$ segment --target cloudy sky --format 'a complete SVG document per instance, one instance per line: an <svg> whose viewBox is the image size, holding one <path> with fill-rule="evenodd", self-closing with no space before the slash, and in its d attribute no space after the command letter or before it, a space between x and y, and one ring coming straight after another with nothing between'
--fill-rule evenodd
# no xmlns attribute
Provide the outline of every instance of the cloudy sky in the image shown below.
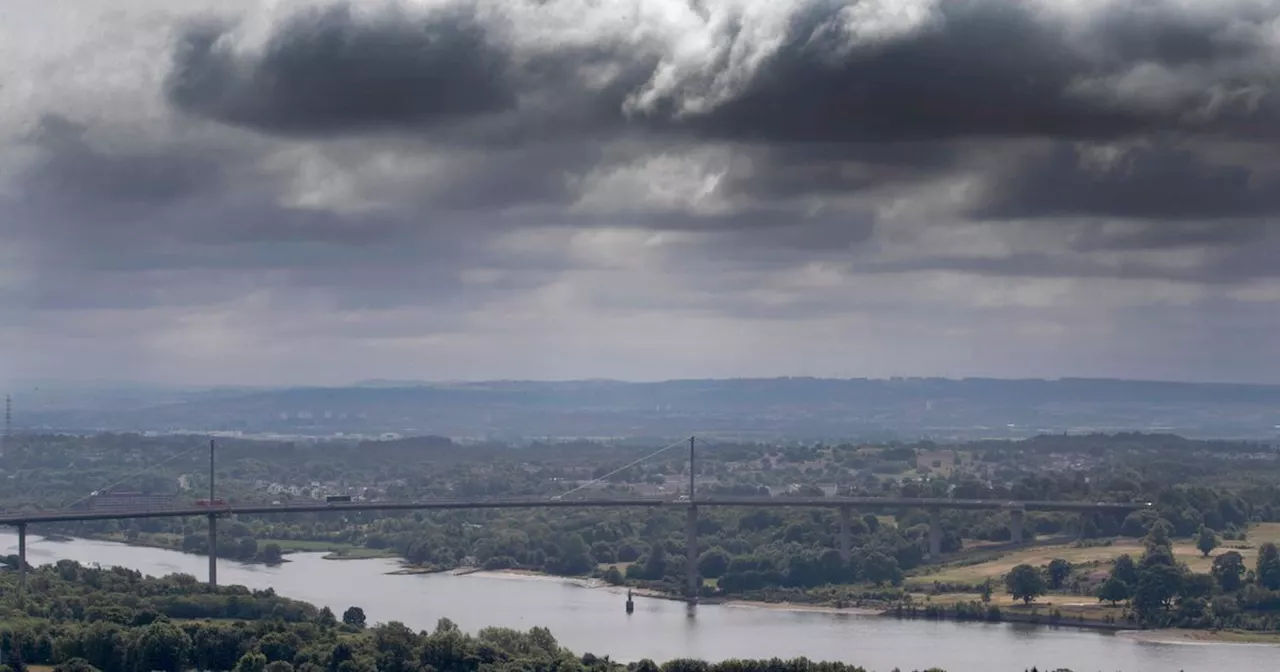
<svg viewBox="0 0 1280 672"><path fill-rule="evenodd" d="M1280 382L1280 0L365 0L359 3L243 0L0 0L0 378L103 378L192 383L337 383L369 378L427 379L756 376L1094 376Z"/></svg>

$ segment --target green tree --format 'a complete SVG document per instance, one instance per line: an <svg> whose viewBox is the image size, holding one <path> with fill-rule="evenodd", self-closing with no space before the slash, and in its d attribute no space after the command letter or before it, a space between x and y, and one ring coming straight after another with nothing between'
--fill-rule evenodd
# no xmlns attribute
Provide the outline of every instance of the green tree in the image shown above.
<svg viewBox="0 0 1280 672"><path fill-rule="evenodd" d="M1099 586L1097 594L1099 601L1108 601L1113 605L1130 598L1131 590L1128 584L1114 576L1111 576Z"/></svg>
<svg viewBox="0 0 1280 672"><path fill-rule="evenodd" d="M1125 583L1131 587L1136 585L1139 578L1139 574L1137 566L1132 557L1127 554L1123 554L1114 561L1111 575L1116 578Z"/></svg>
<svg viewBox="0 0 1280 672"><path fill-rule="evenodd" d="M1066 581L1070 576L1072 569L1071 563L1064 559L1054 559L1049 563L1047 571L1049 580L1050 587L1055 590L1061 589Z"/></svg>
<svg viewBox="0 0 1280 672"><path fill-rule="evenodd" d="M1213 530L1203 525L1199 529L1196 546L1201 552L1203 557L1207 558L1212 551L1219 546L1219 539Z"/></svg>
<svg viewBox="0 0 1280 672"><path fill-rule="evenodd" d="M53 667L54 672L102 672L98 669L82 658L72 658Z"/></svg>
<svg viewBox="0 0 1280 672"><path fill-rule="evenodd" d="M263 547L259 553L259 560L264 563L270 565L280 564L283 560L283 554L280 545L276 543L268 543Z"/></svg>
<svg viewBox="0 0 1280 672"><path fill-rule="evenodd" d="M1256 564L1255 573L1258 583L1271 590L1280 590L1280 551L1274 543L1269 542L1260 546Z"/></svg>
<svg viewBox="0 0 1280 672"><path fill-rule="evenodd" d="M316 623L324 627L331 627L336 625L337 623L336 617L333 612L328 606L325 606L320 609L316 618Z"/></svg>
<svg viewBox="0 0 1280 672"><path fill-rule="evenodd" d="M987 578L983 583L981 587L981 599L984 604L990 602L993 593L993 589L991 579Z"/></svg>
<svg viewBox="0 0 1280 672"><path fill-rule="evenodd" d="M1022 564L1015 567L1005 576L1005 583L1008 591L1014 598L1023 600L1025 604L1029 604L1046 591L1045 581L1041 573L1034 567L1028 564Z"/></svg>
<svg viewBox="0 0 1280 672"><path fill-rule="evenodd" d="M903 573L896 559L879 550L866 553L862 558L861 562L864 579L874 582L878 587L887 584L898 585L902 581Z"/></svg>
<svg viewBox="0 0 1280 672"><path fill-rule="evenodd" d="M362 608L355 606L351 606L343 613L343 623L349 625L362 628L366 626L366 616Z"/></svg>
<svg viewBox="0 0 1280 672"><path fill-rule="evenodd" d="M650 548L649 553L644 563L644 577L651 580L658 580L665 576L667 567L666 552L665 546L661 542L657 542Z"/></svg>
<svg viewBox="0 0 1280 672"><path fill-rule="evenodd" d="M257 540L252 537L242 537L237 544L236 557L246 560L251 560L257 558L258 548Z"/></svg>
<svg viewBox="0 0 1280 672"><path fill-rule="evenodd" d="M1214 558L1211 573L1214 578L1224 592L1235 592L1241 587L1244 574L1247 570L1242 555L1235 551L1228 551Z"/></svg>
<svg viewBox="0 0 1280 672"><path fill-rule="evenodd" d="M266 667L266 672L294 672L294 666L288 661L279 660L268 663Z"/></svg>
<svg viewBox="0 0 1280 672"><path fill-rule="evenodd" d="M251 651L243 656L238 660L233 672L265 672L268 662L266 656L259 652Z"/></svg>
<svg viewBox="0 0 1280 672"><path fill-rule="evenodd" d="M722 577L727 570L730 562L730 557L723 549L716 547L704 552L698 559L698 567L700 575L710 578L717 579Z"/></svg>
<svg viewBox="0 0 1280 672"><path fill-rule="evenodd" d="M1172 565L1158 564L1143 569L1133 596L1133 606L1142 621L1149 624L1161 624L1163 615L1170 607L1174 598L1178 595L1182 581L1182 572Z"/></svg>
<svg viewBox="0 0 1280 672"><path fill-rule="evenodd" d="M1148 554L1151 554L1154 549L1163 548L1167 549L1171 548L1172 540L1173 526L1167 521L1163 519L1158 519L1152 526L1144 542Z"/></svg>
<svg viewBox="0 0 1280 672"><path fill-rule="evenodd" d="M187 634L171 622L163 621L153 623L142 629L131 650L131 655L137 669L156 671L177 672L185 668L192 646L192 642Z"/></svg>

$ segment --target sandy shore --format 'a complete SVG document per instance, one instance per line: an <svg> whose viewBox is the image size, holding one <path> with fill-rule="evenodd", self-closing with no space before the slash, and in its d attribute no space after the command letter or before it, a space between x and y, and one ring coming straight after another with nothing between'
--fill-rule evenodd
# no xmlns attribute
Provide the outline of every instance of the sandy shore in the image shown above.
<svg viewBox="0 0 1280 672"><path fill-rule="evenodd" d="M853 607L841 608L829 606L784 602L769 602L738 600L732 600L719 603L723 606L798 612L806 612L836 614L847 614L871 616L880 616L885 612L880 609Z"/></svg>
<svg viewBox="0 0 1280 672"><path fill-rule="evenodd" d="M1122 631L1117 635L1138 641L1150 643L1191 645L1202 644L1233 644L1263 646L1280 646L1280 633L1268 633L1225 630L1221 631L1203 630L1167 629L1163 630L1132 630Z"/></svg>
<svg viewBox="0 0 1280 672"><path fill-rule="evenodd" d="M678 596L672 595L653 589L611 585L599 579L589 579L552 575L532 570L509 569L504 570L480 571L468 574L512 579L554 581L574 584L587 588L600 589L619 594L625 594L629 591L636 596L656 599L683 600ZM839 608L827 606L782 602L765 602L741 600L714 600L708 599L705 603L740 608L769 609L773 610L838 614L881 615L881 610L858 608Z"/></svg>

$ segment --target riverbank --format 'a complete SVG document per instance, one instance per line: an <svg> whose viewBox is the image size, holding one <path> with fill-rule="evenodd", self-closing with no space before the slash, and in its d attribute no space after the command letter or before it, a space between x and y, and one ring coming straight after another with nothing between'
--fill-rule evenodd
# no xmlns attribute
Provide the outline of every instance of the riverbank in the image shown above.
<svg viewBox="0 0 1280 672"><path fill-rule="evenodd" d="M332 542L297 540L254 539L261 546L275 544L280 547L282 555L279 563L270 563L257 559L243 559L224 556L219 557L249 565L271 565L289 562L287 555L297 553L324 553L323 558L327 560L357 560L383 558L394 558L399 556L388 551ZM207 553L188 551L181 548L182 538L177 535L159 533L153 534L141 534L131 539L122 533L101 533L89 535L83 538L99 541L112 542L134 547L160 549L204 557L208 557ZM49 541L60 542L72 541L72 537L64 537L59 534L41 538Z"/></svg>
<svg viewBox="0 0 1280 672"><path fill-rule="evenodd" d="M1118 635L1140 642L1162 644L1185 644L1190 645L1231 644L1265 646L1280 646L1280 632L1260 632L1229 630L1193 630L1168 629L1164 630L1126 630Z"/></svg>

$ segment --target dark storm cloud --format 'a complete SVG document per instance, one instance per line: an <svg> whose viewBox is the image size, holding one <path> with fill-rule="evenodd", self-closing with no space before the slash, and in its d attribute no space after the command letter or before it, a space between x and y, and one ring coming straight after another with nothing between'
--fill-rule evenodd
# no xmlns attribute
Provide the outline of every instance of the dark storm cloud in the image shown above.
<svg viewBox="0 0 1280 672"><path fill-rule="evenodd" d="M1004 174L992 181L991 190L972 214L977 217L995 219L1085 217L1089 216L1170 221L1245 218L1280 213L1280 180L1256 176L1249 167L1214 163L1189 148L1166 143L1117 150L1118 156L1091 158L1077 147L1063 142L1047 153L1012 162ZM1172 237L1190 241L1188 231L1206 231L1210 228L1227 237L1233 226L1180 228L1162 224L1151 231L1168 231Z"/></svg>
<svg viewBox="0 0 1280 672"><path fill-rule="evenodd" d="M167 87L170 100L182 110L234 124L287 135L323 134L390 127L429 127L467 116L507 111L516 105L508 55L488 41L484 31L468 13L457 9L419 20L392 12L368 23L358 20L346 5L301 12L280 26L259 59L248 63L229 52L219 40L225 36L225 26L203 25L190 28L178 43Z"/></svg>
<svg viewBox="0 0 1280 672"><path fill-rule="evenodd" d="M939 140L973 136L1106 138L1165 129L1202 130L1274 135L1277 118L1270 93L1254 108L1243 100L1220 106L1210 118L1192 122L1186 116L1212 101L1210 90L1179 96L1162 105L1128 107L1106 94L1086 96L1076 90L1081 81L1124 73L1132 66L1212 65L1262 54L1263 42L1251 38L1272 16L1239 14L1206 18L1179 14L1177 8L1164 2L1110 10L1094 18L1083 38L1074 38L1032 4L992 0L948 0L939 4L936 19L903 37L848 46L848 37L833 28L839 3L816 2L794 19L783 47L740 95L706 113L689 116L686 122L701 133L717 137L795 141L866 141ZM1251 73L1270 85L1275 79L1270 70ZM1232 20L1255 21L1248 29Z"/></svg>
<svg viewBox="0 0 1280 672"><path fill-rule="evenodd" d="M25 174L20 184L22 193L31 200L48 200L94 207L106 205L159 205L170 203L218 188L222 179L222 166L215 158L177 152L130 152L109 154L98 151L84 140L85 127L56 115L47 115L41 122L32 140L40 153L39 159Z"/></svg>
<svg viewBox="0 0 1280 672"><path fill-rule="evenodd" d="M842 3L814 1L792 18L779 48L729 99L702 112L681 114L682 101L709 85L695 77L631 118L633 128L736 140L779 142L885 142L952 139L976 136L1106 138L1163 129L1186 129L1274 135L1275 107L1268 87L1261 95L1228 97L1208 85L1230 84L1230 93L1273 83L1271 71L1240 71L1224 82L1207 81L1202 91L1170 93L1154 105L1126 105L1105 88L1089 95L1087 85L1126 73L1133 66L1237 65L1260 54L1261 40L1254 35L1268 15L1242 11L1215 16L1189 15L1166 3L1121 7L1100 13L1078 37L1031 5L1000 0L949 0L940 4L933 19L903 34L857 43L840 28ZM587 128L623 123L619 107L655 71L654 51L607 44L534 54L517 68L510 47L472 15L458 8L413 18L395 11L379 19L358 19L342 5L322 12L305 12L279 26L260 55L237 55L218 40L226 33L205 27L191 29L178 47L168 88L171 101L186 112L279 134L321 135L377 128L430 127L450 121L518 114L541 118L541 125ZM603 87L589 88L581 79L582 66L611 66L623 72ZM719 40L747 41L739 24L731 20ZM712 74L734 67L720 58L712 60ZM1212 114L1189 118L1212 103Z"/></svg>

